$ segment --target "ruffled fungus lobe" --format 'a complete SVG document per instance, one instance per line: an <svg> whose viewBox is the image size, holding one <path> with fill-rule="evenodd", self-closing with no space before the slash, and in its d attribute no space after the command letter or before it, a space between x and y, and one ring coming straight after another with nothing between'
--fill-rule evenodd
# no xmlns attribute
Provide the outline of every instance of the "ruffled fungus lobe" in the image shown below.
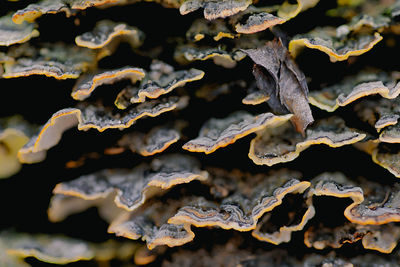
<svg viewBox="0 0 400 267"><path fill-rule="evenodd" d="M102 209L105 207L109 208L109 205L103 205L110 200L114 205L113 201L114 197L109 200L110 196L106 199L102 198L90 200L83 199L78 197L60 194L56 194L51 197L49 206L47 212L48 217L49 221L54 223L63 221L68 217L73 214L80 213L92 207L97 207L101 217L105 220L109 222L116 217L119 213L115 214L109 210L107 210L107 213ZM107 214L110 214L113 216L107 216ZM104 212L106 216L102 216Z"/></svg>
<svg viewBox="0 0 400 267"><path fill-rule="evenodd" d="M312 186L308 192L309 196L329 196L339 198L351 198L354 202L346 208L350 209L360 203L364 200L364 193L362 189L353 182L348 179L344 174L337 172L333 173L323 173L311 180Z"/></svg>
<svg viewBox="0 0 400 267"><path fill-rule="evenodd" d="M346 60L351 56L356 56L364 54L373 48L377 43L381 41L383 37L377 32L372 35L360 34L350 37L336 37L336 29L329 27L317 28L306 34L296 36L289 42L289 50L292 56L296 57L305 46L312 49L317 49L325 53L330 57L330 61L333 62Z"/></svg>
<svg viewBox="0 0 400 267"><path fill-rule="evenodd" d="M0 179L7 178L16 173L21 169L21 164L18 159L17 156L18 151L28 142L31 135L33 131L32 127L19 116L15 115L15 116L0 119Z"/></svg>
<svg viewBox="0 0 400 267"><path fill-rule="evenodd" d="M242 99L242 103L248 105L258 105L268 101L270 98L270 96L264 90L260 90L255 83L249 86L247 90L247 95L246 97Z"/></svg>
<svg viewBox="0 0 400 267"><path fill-rule="evenodd" d="M197 47L193 45L182 45L177 47L174 56L175 60L180 64L185 65L191 62L199 60L204 61L204 60L213 59L214 63L218 65L222 66L226 68L234 68L239 60L240 61L247 56L244 53L238 49L234 49L228 52L225 47Z"/></svg>
<svg viewBox="0 0 400 267"><path fill-rule="evenodd" d="M204 8L204 17L208 20L213 20L219 18L223 18L231 16L237 13L246 9L252 2L252 0L222 0L218 1L208 0L185 0L181 5L179 10L182 15L185 15L196 10L200 8Z"/></svg>
<svg viewBox="0 0 400 267"><path fill-rule="evenodd" d="M253 73L255 77L257 85L259 89L265 91L270 98L267 102L273 111L280 114L293 113L292 121L297 131L303 134L307 126L314 121L308 102L308 86L304 75L291 58L287 50L280 41L275 40L258 49L253 49L243 50L254 62Z"/></svg>
<svg viewBox="0 0 400 267"><path fill-rule="evenodd" d="M104 5L121 1L122 0L42 0L36 3L31 4L24 8L15 12L12 18L13 22L17 24L21 24L25 21L31 22L44 14L54 14L62 12L65 12L67 17L71 16L73 14L78 10L83 10L91 7Z"/></svg>
<svg viewBox="0 0 400 267"><path fill-rule="evenodd" d="M119 109L126 109L130 104L137 103L142 103L146 101L146 98L154 99L170 92L176 88L184 86L186 83L199 80L203 78L204 72L200 70L192 68L187 70L174 71L173 67L163 62L157 60L152 62L150 71L144 78L139 87L129 87L121 91L118 95L115 104Z"/></svg>
<svg viewBox="0 0 400 267"><path fill-rule="evenodd" d="M395 79L391 78L389 74L370 71L362 71L356 75L345 77L340 83L326 87L319 91L312 91L309 95L309 103L321 109L331 112L335 111L338 108L350 104L358 99L366 96L378 94L383 97L389 99L395 99L400 93L400 83L397 83Z"/></svg>
<svg viewBox="0 0 400 267"><path fill-rule="evenodd" d="M188 97L184 96L183 97L171 96L171 97L148 101L136 106L122 114L113 114L110 110L100 106L86 105L82 105L78 108L69 108L63 109L55 113L42 128L37 136L33 137L23 148L19 150L18 155L19 160L23 163L34 163L42 161L46 156L46 151L57 144L61 139L63 133L67 130L75 126L80 130L96 129L101 132L110 129L122 129L129 128L137 120L145 116L155 117L163 113L176 109L183 109L188 103Z"/></svg>
<svg viewBox="0 0 400 267"><path fill-rule="evenodd" d="M97 58L99 59L112 54L118 46L122 41L129 43L132 48L136 48L142 45L144 41L145 36L143 32L136 27L130 26L125 23L119 23L108 20L103 20L98 22L97 22L95 27L92 31L84 33L76 37L75 41L78 46L85 47L92 49L96 49L98 52Z"/></svg>
<svg viewBox="0 0 400 267"><path fill-rule="evenodd" d="M5 71L1 78L14 78L35 75L44 75L49 77L53 77L57 79L76 79L84 72L91 68L95 67L97 63L95 58L95 54L90 50L74 46L70 46L60 43L55 44L47 44L41 47L35 48L25 46L17 48L9 53L12 58L14 53L18 56L12 61L8 61L4 63L4 67Z"/></svg>
<svg viewBox="0 0 400 267"><path fill-rule="evenodd" d="M253 161L255 163L259 165L266 165L271 166L278 163L291 161L298 157L302 151L313 145L321 144L325 144L331 147L338 147L355 143L360 141L366 137L364 133L348 128L340 117L330 117L332 118L319 120L306 131L306 137L304 137L298 133L287 123L274 128L268 128L257 133L257 137L252 140L250 145L249 156Z"/></svg>
<svg viewBox="0 0 400 267"><path fill-rule="evenodd" d="M347 208L344 213L347 219L354 223L364 225L380 225L392 222L400 222L400 212L399 191L400 185L397 183L391 186L385 186L364 180L361 186L364 192L364 201L350 208Z"/></svg>
<svg viewBox="0 0 400 267"><path fill-rule="evenodd" d="M2 232L0 235L0 243L3 243L6 247L7 253L21 258L34 257L44 262L59 264L65 264L75 262L81 260L91 260L95 255L94 249L87 243L83 242L84 241L65 237L58 236L37 235L33 236L26 234L19 234L8 232Z"/></svg>
<svg viewBox="0 0 400 267"><path fill-rule="evenodd" d="M104 198L115 191L118 191L115 200L116 205L129 211L135 210L145 203L151 197L179 184L188 183L194 180L204 181L208 179L208 173L200 169L199 164L194 158L178 154L162 156L153 160L150 165L142 164L131 170L120 169L114 170L105 170L88 175L83 176L71 181L58 184L53 191L54 193L75 196L90 200Z"/></svg>
<svg viewBox="0 0 400 267"><path fill-rule="evenodd" d="M236 23L235 28L236 32L246 34L250 34L262 31L273 26L281 24L287 21L283 19L266 12L257 12L259 13L252 14L248 17L245 23Z"/></svg>
<svg viewBox="0 0 400 267"><path fill-rule="evenodd" d="M207 154L214 152L219 148L224 147L235 142L237 140L254 132L269 127L275 127L278 125L283 123L291 118L291 115L276 116L271 113L264 113L254 116L244 111L237 111L225 118L219 119L212 118L205 123L200 130L199 136L195 139L191 140L183 145L183 149L193 152L203 152Z"/></svg>
<svg viewBox="0 0 400 267"><path fill-rule="evenodd" d="M379 141L385 143L400 143L400 125L397 123L400 117L399 100L400 99L396 98L392 100L385 99L381 99L377 101L371 101L367 100L362 102L355 106L355 110L361 119L368 122L372 126L374 126L377 131L380 132ZM388 162L393 161L390 158L394 159L394 154L397 153L388 150L383 154L392 154L386 158L390 161ZM381 153L377 152L372 154L374 161L381 165L380 163L381 161L376 156ZM400 173L396 171L396 173L392 172L399 178ZM382 160L387 162L387 160Z"/></svg>
<svg viewBox="0 0 400 267"><path fill-rule="evenodd" d="M67 16L71 16L71 11L68 7L63 0L42 0L37 3L31 4L24 8L14 13L12 18L13 22L17 24L21 24L25 21L29 22L33 22L37 18L45 14L53 14L63 12L65 12Z"/></svg>
<svg viewBox="0 0 400 267"><path fill-rule="evenodd" d="M199 41L203 39L207 36L213 37L214 41L218 41L223 38L227 38L234 39L237 35L231 32L226 24L224 20L218 20L208 21L202 18L200 19L196 19L192 24L189 29L186 33L186 38L188 41L195 42Z"/></svg>
<svg viewBox="0 0 400 267"><path fill-rule="evenodd" d="M144 251L142 245L132 242L119 242L112 240L102 243L92 243L82 240L54 235L37 234L33 235L16 233L11 231L4 231L0 234L1 260L2 266L13 267L24 267L32 265L26 265L22 259L30 257L33 257L40 261L57 265L73 263L79 261L93 260L104 262L114 259L123 260L127 260L133 256L135 259L145 253L149 256L152 254Z"/></svg>
<svg viewBox="0 0 400 267"><path fill-rule="evenodd" d="M276 25L282 24L295 17L301 12L313 7L320 1L318 0L298 0L294 4L289 1L285 1L282 5L278 6L266 6L262 7L250 6L245 10L232 17L229 22L234 25L236 32L244 34L252 34L258 32L263 31ZM276 15L270 14L272 13Z"/></svg>
<svg viewBox="0 0 400 267"><path fill-rule="evenodd" d="M345 243L354 243L362 239L362 244L365 249L377 250L382 253L391 253L396 246L400 238L400 227L390 224L377 226L373 225L360 225L349 223L345 224L345 225L337 227L333 229L329 228L309 228L305 233L304 242L309 247L313 247L317 249L324 249L327 247L338 248L342 247Z"/></svg>
<svg viewBox="0 0 400 267"><path fill-rule="evenodd" d="M278 224L272 221L272 213L268 213L263 216L258 222L256 228L252 232L252 236L261 241L268 242L277 245L282 243L290 241L292 232L301 231L310 219L314 217L315 213L315 209L312 204L310 199L304 199L307 197L303 195L304 200L299 203L291 203L291 206L295 206L294 209L289 211L285 215L287 221L282 224ZM297 199L293 201L298 201Z"/></svg>
<svg viewBox="0 0 400 267"><path fill-rule="evenodd" d="M93 91L98 87L105 84L112 84L118 81L125 79L130 79L133 84L137 81L142 79L145 75L144 69L129 67L124 67L118 69L101 71L99 70L95 72L91 73L87 73L80 77L72 90L71 94L74 99L79 100L83 100L90 96Z"/></svg>
<svg viewBox="0 0 400 267"><path fill-rule="evenodd" d="M170 247L180 246L189 242L192 241L195 235L191 230L189 224L173 224L167 223L168 219L174 215L177 209L185 203L190 202L190 199L182 198L179 200L170 200L164 203L158 202L149 203L148 205L144 206L137 210L129 213L123 214L110 224L108 231L110 233L114 233L118 236L123 236L127 238L135 240L140 238L147 243L147 248L152 249L161 245L166 245Z"/></svg>
<svg viewBox="0 0 400 267"><path fill-rule="evenodd" d="M381 142L390 143L400 143L400 125L396 124L392 126L389 126L382 131L379 137L379 139Z"/></svg>
<svg viewBox="0 0 400 267"><path fill-rule="evenodd" d="M296 3L293 4L292 1L287 0L279 7L277 15L281 18L287 20L291 19L298 15L301 12L313 7L318 4L319 0L296 0Z"/></svg>
<svg viewBox="0 0 400 267"><path fill-rule="evenodd" d="M396 149L391 149L383 144L378 146L373 150L371 154L373 162L374 162L379 165L386 169L395 176L395 177L400 178L400 164L399 166L400 158L400 152Z"/></svg>
<svg viewBox="0 0 400 267"><path fill-rule="evenodd" d="M367 122L372 126L379 132L383 134L388 126L395 125L397 124L400 117L400 102L398 98L392 100L386 99L379 99L378 101L364 100L359 103L355 106L355 110L360 119ZM384 143L386 141L380 140Z"/></svg>
<svg viewBox="0 0 400 267"><path fill-rule="evenodd" d="M1 244L0 242L0 258L1 258L0 262L3 266L18 267L31 267L31 265L27 263L21 258L15 255L11 255L6 251L7 247L5 244Z"/></svg>
<svg viewBox="0 0 400 267"><path fill-rule="evenodd" d="M36 28L36 24L25 22L19 25L14 23L12 19L11 15L7 15L0 18L0 46L8 46L19 43L23 43L28 41L32 38L39 36L39 32Z"/></svg>
<svg viewBox="0 0 400 267"><path fill-rule="evenodd" d="M383 253L391 253L400 238L400 228L392 224L387 224L378 226L372 225L359 225L347 222L343 225L333 228L324 227L320 225L317 227L311 227L305 232L304 239L305 244L309 247L313 247L317 249L323 249L327 247L339 248L345 243L354 243L361 239L364 248L369 249L377 250ZM309 197L316 196L328 196L340 198L351 198L354 202L345 208L344 214L349 213L363 203L364 199L364 191L358 186L340 173L324 173L311 180L312 186L308 192ZM371 184L365 188L370 190ZM361 181L361 187L365 184ZM369 194L369 191L365 191Z"/></svg>
<svg viewBox="0 0 400 267"><path fill-rule="evenodd" d="M244 174L236 170L231 173L221 170L212 172L213 181L220 183L228 187L228 188L211 187L211 191L221 195L222 199L221 204L200 198L195 199L189 204L183 205L176 214L168 220L169 223L178 224L191 224L197 227L218 226L224 229L234 229L240 231L249 231L255 229L258 221L265 213L271 211L282 203L283 198L288 194L302 194L311 184L306 181L301 182L296 178L300 175L295 172L284 171L273 173L269 175L262 174L256 175ZM234 192L229 192L229 185L233 180L234 188Z"/></svg>
<svg viewBox="0 0 400 267"><path fill-rule="evenodd" d="M371 155L373 162L386 169L396 177L400 179L400 164L399 166L400 158L400 152L398 147L391 147L390 144L381 143L380 140L373 139L362 143L356 144L355 143L355 147L366 153Z"/></svg>
<svg viewBox="0 0 400 267"><path fill-rule="evenodd" d="M151 129L148 133L136 132L129 133L123 136L118 142L118 146L123 148L127 147L133 152L135 152L143 156L151 156L164 151L171 145L177 142L181 137L181 132L182 128L186 126L186 123L182 121L178 121L172 124L161 126L157 126Z"/></svg>

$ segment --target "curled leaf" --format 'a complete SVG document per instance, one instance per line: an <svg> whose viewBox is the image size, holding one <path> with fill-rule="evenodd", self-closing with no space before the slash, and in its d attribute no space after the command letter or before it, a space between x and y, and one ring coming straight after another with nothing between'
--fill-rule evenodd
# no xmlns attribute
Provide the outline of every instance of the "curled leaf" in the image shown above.
<svg viewBox="0 0 400 267"><path fill-rule="evenodd" d="M292 121L295 126L296 130L304 135L305 130L308 125L314 121L308 102L308 86L304 75L291 58L288 52L280 41L276 41L268 42L265 46L255 49L242 50L255 62L253 71L258 87L265 92L270 98L267 102L275 113L293 113Z"/></svg>

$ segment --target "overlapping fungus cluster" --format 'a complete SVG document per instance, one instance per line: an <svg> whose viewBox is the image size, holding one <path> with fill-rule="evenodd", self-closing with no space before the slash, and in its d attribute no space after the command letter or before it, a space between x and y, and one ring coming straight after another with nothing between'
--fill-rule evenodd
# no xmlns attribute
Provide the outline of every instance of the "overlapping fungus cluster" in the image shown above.
<svg viewBox="0 0 400 267"><path fill-rule="evenodd" d="M400 240L400 139L400 76L398 58L400 1L396 0L281 0L69 0L9 1L0 3L0 85L2 90L0 128L0 179L1 199L0 266L128 266L144 265L163 266L400 266L400 251L396 247Z"/></svg>

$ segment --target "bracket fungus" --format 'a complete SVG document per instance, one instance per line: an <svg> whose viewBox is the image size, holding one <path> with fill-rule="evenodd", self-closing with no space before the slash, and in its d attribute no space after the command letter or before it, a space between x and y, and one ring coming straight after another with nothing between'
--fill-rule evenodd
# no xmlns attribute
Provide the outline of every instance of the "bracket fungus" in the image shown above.
<svg viewBox="0 0 400 267"><path fill-rule="evenodd" d="M124 23L117 23L112 21L106 20L98 21L93 31L84 33L76 37L75 41L78 46L85 47L92 49L97 49L102 48L108 45L116 39L121 37L124 39L126 39L133 48L139 47L143 43L144 39L144 33L137 28L128 25Z"/></svg>
<svg viewBox="0 0 400 267"><path fill-rule="evenodd" d="M127 25L126 23L118 23L113 21L107 20L103 20L96 23L96 25L92 31L84 33L80 35L75 38L75 42L78 46L93 49L97 52L97 58L100 59L104 57L108 56L114 53L118 46L122 42L127 42L133 48L139 47L143 44L145 36L143 32L136 27Z"/></svg>
<svg viewBox="0 0 400 267"><path fill-rule="evenodd" d="M151 71L147 73L138 87L129 87L121 91L118 95L115 104L119 109L126 109L131 104L146 102L146 98L155 99L170 92L176 88L184 86L186 83L199 80L203 78L204 72L200 70L192 68L187 70L174 71L173 67L160 61L153 61L150 67Z"/></svg>
<svg viewBox="0 0 400 267"><path fill-rule="evenodd" d="M296 36L289 42L289 52L295 57L299 54L303 47L306 47L319 50L327 54L332 62L347 60L351 56L359 56L371 50L371 49L384 38L377 32L372 35L360 34L350 38L338 37L337 34L336 29L329 27L325 28L318 28L306 34Z"/></svg>
<svg viewBox="0 0 400 267"><path fill-rule="evenodd" d="M400 178L400 167L399 163L400 153L397 147L392 147L388 144L382 143L377 139L373 139L362 143L356 144L355 143L355 147L371 155L372 161L382 167L386 169L397 178Z"/></svg>
<svg viewBox="0 0 400 267"><path fill-rule="evenodd" d="M213 20L217 18L223 18L231 16L237 13L246 9L252 2L252 0L224 0L220 1L204 0L185 0L181 5L179 10L182 15L185 15L196 10L200 8L204 8L204 17L209 20Z"/></svg>
<svg viewBox="0 0 400 267"><path fill-rule="evenodd" d="M34 237L29 235L6 233L3 232L0 237L0 242L7 243L8 248L7 253L24 258L32 256L37 258L42 261L51 263L64 264L82 260L89 260L95 256L94 251L89 245L84 243L80 240L75 240L70 238L62 237L38 236Z"/></svg>
<svg viewBox="0 0 400 267"><path fill-rule="evenodd" d="M298 157L302 151L313 145L321 144L325 144L331 147L338 147L355 143L360 141L366 137L364 133L349 128L345 125L343 120L337 117L331 117L329 119L318 121L306 130L306 137L301 136L300 134L294 131L290 124L286 123L274 128L267 128L257 133L257 137L252 140L250 145L249 156L255 164L271 166L275 164L291 161Z"/></svg>
<svg viewBox="0 0 400 267"><path fill-rule="evenodd" d="M188 201L188 199L180 199L182 200L169 201L166 203L162 203L158 202L146 208L144 207L130 213L123 214L110 224L108 231L110 233L114 233L118 236L123 236L135 240L140 238L146 242L149 249L153 249L157 246L166 245L170 247L183 245L193 240L195 235L190 229L190 224L171 224L166 221L174 214L179 206Z"/></svg>
<svg viewBox="0 0 400 267"><path fill-rule="evenodd" d="M17 115L0 119L0 179L9 177L16 173L20 170L22 166L17 157L18 152L28 141L34 131L34 126L28 124L21 116Z"/></svg>
<svg viewBox="0 0 400 267"><path fill-rule="evenodd" d="M278 124L280 124L290 119L291 115L276 116L271 113L265 113L254 116L242 111L238 111L223 119L211 119L204 124L200 130L199 136L195 139L191 140L184 144L183 148L192 152L203 152L208 154L213 152L219 148L224 147L235 142L237 140L256 131L260 130L267 127L274 127Z"/></svg>
<svg viewBox="0 0 400 267"><path fill-rule="evenodd" d="M363 225L380 225L392 222L398 222L400 219L398 193L399 184L395 183L392 187L382 186L372 182L364 182L361 187L364 189L364 201L345 210L344 214L349 221Z"/></svg>
<svg viewBox="0 0 400 267"><path fill-rule="evenodd" d="M281 24L287 21L283 19L266 12L260 12L254 13L250 15L247 19L245 23L237 23L235 26L235 30L239 33L246 34L250 34L262 31L273 26Z"/></svg>
<svg viewBox="0 0 400 267"><path fill-rule="evenodd" d="M333 229L327 228L318 228L320 229L309 228L305 233L305 244L309 247L313 247L317 249L323 249L327 247L338 248L342 247L346 243L354 243L361 240L363 247L366 249L376 250L383 253L391 253L400 239L400 228L391 224L379 226L366 226L349 223Z"/></svg>
<svg viewBox="0 0 400 267"><path fill-rule="evenodd" d="M186 40L193 42L197 42L209 36L213 38L213 40L218 41L224 38L228 38L233 39L238 36L231 31L223 20L218 20L208 21L205 19L196 19L186 33Z"/></svg>
<svg viewBox="0 0 400 267"><path fill-rule="evenodd" d="M39 36L39 32L36 28L34 23L25 22L20 25L13 23L11 15L7 15L0 18L0 46L8 46L13 45L19 43L23 43L28 41L32 38Z"/></svg>
<svg viewBox="0 0 400 267"><path fill-rule="evenodd" d="M14 54L18 55L11 61L6 61L3 65L5 71L1 78L15 78L33 75L44 75L49 77L53 77L57 79L76 79L84 72L91 68L95 67L97 63L94 54L89 50L73 46L68 46L61 43L55 44L46 44L41 47L28 47L24 46L16 49L10 52L12 58Z"/></svg>
<svg viewBox="0 0 400 267"><path fill-rule="evenodd" d="M83 100L90 96L91 93L99 86L106 84L112 84L120 80L126 79L130 79L133 84L137 81L142 79L145 75L144 69L129 67L124 67L114 70L98 71L94 73L87 73L80 77L77 82L73 89L71 94L74 99L79 100Z"/></svg>
<svg viewBox="0 0 400 267"><path fill-rule="evenodd" d="M199 163L194 159L183 155L176 154L172 155L165 155L155 159L149 165L143 164L138 166L131 170L120 169L114 170L105 170L88 175L83 176L71 181L58 184L52 191L57 194L76 196L85 199L92 200L106 197L115 191L117 191L115 202L117 206L125 209L131 211L136 209L145 203L147 199L178 184L188 183L194 180L198 180L203 181L208 179L208 173L199 169Z"/></svg>
<svg viewBox="0 0 400 267"><path fill-rule="evenodd" d="M71 264L78 261L87 261L93 259L100 261L108 261L115 258L120 259L126 259L138 253L143 253L142 245L132 242L117 242L112 240L102 243L93 243L78 239L57 235L17 233L13 231L2 231L0 234L0 247L2 248L1 263L8 264L5 266L31 266L23 261L24 258L33 257L42 262L50 264L55 264L60 265Z"/></svg>
<svg viewBox="0 0 400 267"><path fill-rule="evenodd" d="M193 45L182 45L178 46L174 54L175 60L182 64L187 64L191 62L199 60L204 61L204 60L213 59L214 63L218 65L222 66L226 68L234 68L237 64L237 62L242 60L246 55L238 49L233 49L232 51L228 51L223 47L197 47Z"/></svg>
<svg viewBox="0 0 400 267"><path fill-rule="evenodd" d="M288 194L302 193L310 186L309 182L297 180L299 173L294 173L282 171L266 175L261 174L252 177L248 180L245 179L250 174L243 174L238 171L231 174L223 171L217 171L214 175L213 179L234 179L237 187L233 193L223 198L220 204L203 199L193 200L192 203L179 209L179 210L168 222L175 224L189 223L197 227L218 226L224 229L234 229L240 231L249 231L255 229L258 221L265 213L269 212L281 204L284 197Z"/></svg>
<svg viewBox="0 0 400 267"><path fill-rule="evenodd" d="M398 99L396 98L392 100L386 99L380 99L377 103L374 101L366 100L362 101L355 106L355 110L357 114L362 120L367 122L376 129L377 132L383 133L388 126L395 125L397 124L400 117L400 112L398 104Z"/></svg>
<svg viewBox="0 0 400 267"><path fill-rule="evenodd" d="M96 129L100 132L110 129L122 129L129 128L137 120L145 116L155 117L163 113L176 109L182 109L187 105L188 101L187 95L182 97L172 96L171 97L149 101L141 104L127 111L122 115L112 113L104 107L91 105L87 106L84 105L79 108L69 108L63 109L55 113L42 128L38 134L30 139L30 141L22 148L18 151L18 157L22 163L33 163L42 161L46 156L46 151L57 144L61 139L63 132L75 126L80 130Z"/></svg>
<svg viewBox="0 0 400 267"><path fill-rule="evenodd" d="M178 121L170 125L157 126L151 129L148 133L134 132L129 133L125 135L118 141L117 146L124 149L127 147L133 152L138 153L143 156L151 156L155 154L160 153L167 149L171 145L177 142L181 137L181 130L188 124L182 121Z"/></svg>
<svg viewBox="0 0 400 267"><path fill-rule="evenodd" d="M355 101L360 98L372 95L378 94L384 98L389 99L395 99L400 93L400 84L388 74L383 72L363 71L356 75L346 77L339 83L326 87L319 91L312 91L309 95L309 103L321 109L331 112L335 111L337 108L345 106Z"/></svg>
<svg viewBox="0 0 400 267"><path fill-rule="evenodd" d="M46 266L180 266L241 267L248 266L305 267L398 266L400 261L400 182L400 75L396 56L400 41L400 0L279 0L273 1L241 0L6 0L0 4L0 84L3 94L0 101L0 179L0 195L3 214L0 229L0 265L13 267Z"/></svg>
<svg viewBox="0 0 400 267"><path fill-rule="evenodd" d="M92 207L96 207L100 217L105 221L110 222L116 218L123 210L115 206L114 201L115 195L111 194L105 198L101 198L89 200L78 197L72 196L65 194L55 194L51 197L47 213L49 221L54 222L59 222L63 221L68 217L74 214L80 213L85 211Z"/></svg>
<svg viewBox="0 0 400 267"><path fill-rule="evenodd" d="M288 243L291 239L292 232L301 231L305 226L311 218L313 218L315 214L315 210L311 203L311 199L306 199L295 204L290 202L293 210L287 211L287 215L285 216L279 216L281 220L285 217L286 221L282 224L278 224L275 222L273 222L273 212L265 215L261 218L256 227L252 232L252 236L261 241L268 242L276 245L280 244L284 242Z"/></svg>
<svg viewBox="0 0 400 267"><path fill-rule="evenodd" d="M263 91L265 90L260 90L255 83L252 83L248 88L246 97L242 99L242 103L248 105L258 105L268 101L270 98L270 97L267 92Z"/></svg>
<svg viewBox="0 0 400 267"><path fill-rule="evenodd" d="M106 5L112 3L116 3L121 0L40 0L39 2L35 3L29 5L23 9L19 10L13 14L13 18L14 23L19 24L23 23L25 21L31 22L44 14L54 14L62 12L66 13L67 18L68 17L75 13L77 9L78 10L82 10L86 9L90 7Z"/></svg>

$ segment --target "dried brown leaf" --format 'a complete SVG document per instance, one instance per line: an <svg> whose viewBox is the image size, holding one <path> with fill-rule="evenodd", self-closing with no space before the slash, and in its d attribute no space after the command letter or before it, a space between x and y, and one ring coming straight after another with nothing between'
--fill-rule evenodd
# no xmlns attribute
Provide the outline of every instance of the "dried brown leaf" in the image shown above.
<svg viewBox="0 0 400 267"><path fill-rule="evenodd" d="M290 112L294 114L292 120L297 131L303 134L307 126L314 121L308 102L308 86L304 75L301 71L295 64L287 51L280 41L276 41L268 42L265 46L255 49L242 50L254 61L255 65L253 71L258 87L267 94L270 98L267 102L275 113L286 113Z"/></svg>

